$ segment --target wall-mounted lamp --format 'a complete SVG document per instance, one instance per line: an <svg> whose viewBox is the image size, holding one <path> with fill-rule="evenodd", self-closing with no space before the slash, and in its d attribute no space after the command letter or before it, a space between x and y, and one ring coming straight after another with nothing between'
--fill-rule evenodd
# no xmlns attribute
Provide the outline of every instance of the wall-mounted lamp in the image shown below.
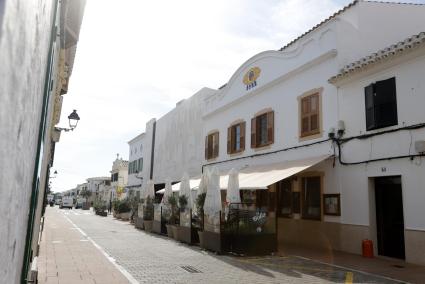
<svg viewBox="0 0 425 284"><path fill-rule="evenodd" d="M330 139L334 139L335 137L335 127L334 129L333 127L329 129L328 136Z"/></svg>
<svg viewBox="0 0 425 284"><path fill-rule="evenodd" d="M344 135L345 131L345 124L343 120L339 120L337 124L337 132L338 138L340 138Z"/></svg>
<svg viewBox="0 0 425 284"><path fill-rule="evenodd" d="M78 123L80 119L79 115L78 115L76 110L72 110L74 111L68 116L69 122L69 127L71 128L65 128L55 127L56 130L61 131L63 130L67 132L71 130L72 131L76 128Z"/></svg>

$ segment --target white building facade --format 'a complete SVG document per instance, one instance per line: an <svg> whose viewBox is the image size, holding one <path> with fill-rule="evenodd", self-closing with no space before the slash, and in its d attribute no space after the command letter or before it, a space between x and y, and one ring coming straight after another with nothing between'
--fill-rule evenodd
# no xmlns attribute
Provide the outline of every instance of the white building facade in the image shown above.
<svg viewBox="0 0 425 284"><path fill-rule="evenodd" d="M226 85L217 90L203 89L154 123L154 131L146 130L146 135L153 138L153 164L144 174L153 177L156 183L163 183L168 178L177 182L185 170L193 178L199 177L203 169L216 166L224 176L233 168L248 173L261 166L266 178L277 164L291 173L272 183L256 197L268 206L270 214L277 218L277 235L278 251L293 245L343 251L360 254L363 240L369 239L374 242L375 254L403 259L410 263L425 264L425 210L423 205L425 201L423 153L425 115L422 109L424 101L424 55L423 40L425 5L355 1L278 51L267 51L257 54L241 65ZM377 63L369 64L372 59L380 56L378 51L388 47L390 51ZM407 39L402 51L391 45ZM408 45L413 40L420 42L414 48ZM364 58L360 63L350 64Z"/></svg>

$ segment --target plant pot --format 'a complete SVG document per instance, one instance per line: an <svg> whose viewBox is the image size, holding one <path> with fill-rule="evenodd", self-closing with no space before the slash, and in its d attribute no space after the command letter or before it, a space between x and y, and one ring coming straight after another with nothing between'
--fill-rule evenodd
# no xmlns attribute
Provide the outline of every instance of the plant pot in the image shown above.
<svg viewBox="0 0 425 284"><path fill-rule="evenodd" d="M172 225L173 238L178 241L179 240L179 236L178 232L179 230L179 226L177 225Z"/></svg>
<svg viewBox="0 0 425 284"><path fill-rule="evenodd" d="M130 218L130 212L123 212L125 213L120 213L120 216L123 221L128 221Z"/></svg>
<svg viewBox="0 0 425 284"><path fill-rule="evenodd" d="M199 243L200 247L204 247L204 232L202 231L198 231L199 241Z"/></svg>
<svg viewBox="0 0 425 284"><path fill-rule="evenodd" d="M144 225L145 231L150 232L152 231L153 221L144 220L143 224L144 222Z"/></svg>
<svg viewBox="0 0 425 284"><path fill-rule="evenodd" d="M174 226L167 224L166 223L167 234L169 238L173 238L173 232L172 227Z"/></svg>

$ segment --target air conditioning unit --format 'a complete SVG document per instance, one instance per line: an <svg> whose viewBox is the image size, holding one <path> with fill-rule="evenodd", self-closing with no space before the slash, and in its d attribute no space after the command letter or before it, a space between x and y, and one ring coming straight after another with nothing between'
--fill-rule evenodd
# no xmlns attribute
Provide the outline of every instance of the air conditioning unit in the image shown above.
<svg viewBox="0 0 425 284"><path fill-rule="evenodd" d="M425 153L425 140L417 140L419 141L415 141L415 148L416 152L421 153Z"/></svg>

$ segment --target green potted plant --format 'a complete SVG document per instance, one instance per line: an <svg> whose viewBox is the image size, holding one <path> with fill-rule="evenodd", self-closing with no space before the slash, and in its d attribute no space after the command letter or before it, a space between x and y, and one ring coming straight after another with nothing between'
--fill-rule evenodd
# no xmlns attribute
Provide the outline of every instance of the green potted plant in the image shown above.
<svg viewBox="0 0 425 284"><path fill-rule="evenodd" d="M145 231L150 232L152 231L153 219L153 201L151 197L149 196L148 196L145 203L144 208L143 220Z"/></svg>
<svg viewBox="0 0 425 284"><path fill-rule="evenodd" d="M204 243L204 234L203 230L204 230L203 226L204 222L204 206L206 195L206 193L202 193L197 196L195 203L197 209L197 213L199 217L200 223L200 229L198 232L200 244L201 247L203 247Z"/></svg>
<svg viewBox="0 0 425 284"><path fill-rule="evenodd" d="M117 199L113 201L112 204L113 215L114 217L119 219L120 218L119 214L119 210L118 207L119 209L120 200L117 200Z"/></svg>
<svg viewBox="0 0 425 284"><path fill-rule="evenodd" d="M181 213L185 209L188 203L188 200L186 195L181 195L182 196L179 196L178 200L179 206Z"/></svg>
<svg viewBox="0 0 425 284"><path fill-rule="evenodd" d="M120 218L125 221L129 220L130 216L130 212L131 210L129 202L127 199L126 199L119 202L118 211L120 215Z"/></svg>
<svg viewBox="0 0 425 284"><path fill-rule="evenodd" d="M135 223L137 217L139 202L140 201L138 197L136 196L132 196L130 199L130 209L131 207L130 221L133 223Z"/></svg>
<svg viewBox="0 0 425 284"><path fill-rule="evenodd" d="M177 216L176 218L177 212L177 199L174 194L168 197L168 204L169 204L171 208L170 217L168 221L168 224L166 224L167 232L168 237L173 237L173 231L176 231L176 229L172 229L175 227Z"/></svg>

